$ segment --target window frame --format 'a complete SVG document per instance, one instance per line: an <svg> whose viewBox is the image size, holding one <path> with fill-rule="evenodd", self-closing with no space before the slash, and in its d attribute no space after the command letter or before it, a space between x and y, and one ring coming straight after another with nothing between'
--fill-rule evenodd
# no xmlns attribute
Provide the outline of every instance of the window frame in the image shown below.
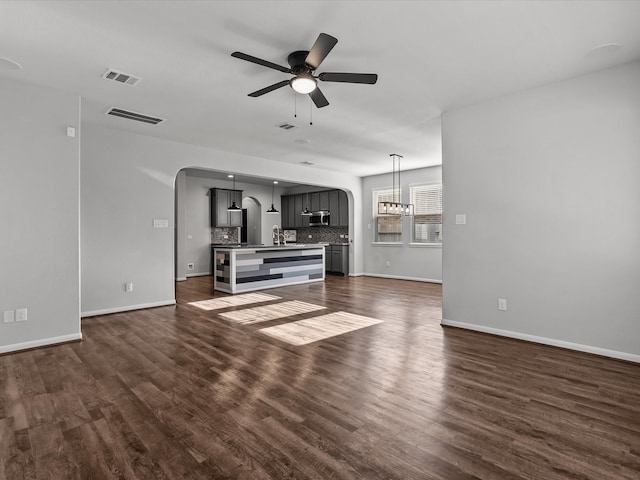
<svg viewBox="0 0 640 480"><path fill-rule="evenodd" d="M429 248L438 247L442 247L443 237L442 232L443 210L443 190L442 181L414 184L409 185L410 203L414 204L414 214L411 220L410 243L410 247L425 247ZM440 208L439 213L419 213L422 209L420 203L416 201L416 193L421 190L427 190L436 186L439 189L438 200ZM416 240L416 225L440 225L438 234L439 238L439 242L420 241ZM416 223L416 217L427 216L429 215L440 215L440 224L427 222Z"/></svg>
<svg viewBox="0 0 640 480"><path fill-rule="evenodd" d="M377 188L371 188L372 194L373 225L374 227L372 245L391 245L395 246L404 244L404 226L403 217L400 215L386 215L378 213L378 201L400 201L393 196L398 193L401 200L402 197L402 188L396 187L395 192L393 187L379 187ZM399 235L399 240L379 240L379 233L378 220L381 218L395 218L399 217L400 232L395 234ZM379 196L382 192L386 195L391 195L388 199L384 198L380 199Z"/></svg>

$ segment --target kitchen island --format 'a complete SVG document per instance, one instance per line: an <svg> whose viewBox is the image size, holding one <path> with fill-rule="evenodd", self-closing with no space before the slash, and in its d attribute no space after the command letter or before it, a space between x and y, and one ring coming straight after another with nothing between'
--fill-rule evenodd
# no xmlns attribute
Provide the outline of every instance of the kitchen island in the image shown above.
<svg viewBox="0 0 640 480"><path fill-rule="evenodd" d="M213 246L214 290L233 294L288 285L312 282L323 281L325 276L325 250L323 245L307 244L306 245L242 246Z"/></svg>

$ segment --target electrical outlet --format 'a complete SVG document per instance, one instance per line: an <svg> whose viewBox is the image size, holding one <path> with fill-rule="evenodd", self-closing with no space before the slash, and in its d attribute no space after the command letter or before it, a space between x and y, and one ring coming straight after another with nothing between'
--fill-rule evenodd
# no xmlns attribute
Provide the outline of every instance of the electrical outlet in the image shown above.
<svg viewBox="0 0 640 480"><path fill-rule="evenodd" d="M4 311L4 317L3 319L4 323L11 323L15 321L15 312L12 310L8 310L10 311Z"/></svg>
<svg viewBox="0 0 640 480"><path fill-rule="evenodd" d="M309 233L308 238L311 239L312 237L311 233L310 235Z"/></svg>
<svg viewBox="0 0 640 480"><path fill-rule="evenodd" d="M27 308L23 308L19 309L16 309L15 314L15 321L18 322L22 322L27 321Z"/></svg>
<svg viewBox="0 0 640 480"><path fill-rule="evenodd" d="M498 299L498 310L502 311L506 311L507 309L507 300L505 299Z"/></svg>
<svg viewBox="0 0 640 480"><path fill-rule="evenodd" d="M133 290L133 283L131 282L127 282L129 283L125 283L125 292L132 292Z"/></svg>
<svg viewBox="0 0 640 480"><path fill-rule="evenodd" d="M187 265L187 269L189 270L193 270L194 268L194 263L188 263Z"/></svg>
<svg viewBox="0 0 640 480"><path fill-rule="evenodd" d="M386 267L390 267L391 263L390 265L390 261L386 261Z"/></svg>

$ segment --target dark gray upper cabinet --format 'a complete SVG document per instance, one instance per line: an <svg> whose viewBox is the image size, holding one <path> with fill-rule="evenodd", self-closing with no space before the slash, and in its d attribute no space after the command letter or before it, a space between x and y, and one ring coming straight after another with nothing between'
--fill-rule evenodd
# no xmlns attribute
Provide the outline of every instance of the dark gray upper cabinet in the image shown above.
<svg viewBox="0 0 640 480"><path fill-rule="evenodd" d="M241 207L242 201L242 190L234 190L214 188L210 190L210 197L211 227L242 227L242 210L234 212L228 212L227 209L234 200L237 205Z"/></svg>
<svg viewBox="0 0 640 480"><path fill-rule="evenodd" d="M313 193L309 193L310 203L310 208L312 212L319 211L320 209L320 201L319 192L311 192Z"/></svg>
<svg viewBox="0 0 640 480"><path fill-rule="evenodd" d="M302 221L303 217L301 214L303 207L303 197L300 193L299 195L293 195L294 203L294 217L295 215L294 223L295 227L303 227Z"/></svg>
<svg viewBox="0 0 640 480"><path fill-rule="evenodd" d="M324 211L329 210L329 191L322 191L320 192L319 193L319 210L323 210Z"/></svg>
<svg viewBox="0 0 640 480"><path fill-rule="evenodd" d="M349 226L349 211L348 198L347 193L341 190L338 190L338 201L339 205L338 212L338 226Z"/></svg>
<svg viewBox="0 0 640 480"><path fill-rule="evenodd" d="M329 206L328 210L331 212L330 219L330 226L340 226L339 219L339 212L340 208L339 203L339 190L332 190L328 192L329 198L328 197L329 202Z"/></svg>
<svg viewBox="0 0 640 480"><path fill-rule="evenodd" d="M289 208L288 201L288 196L282 195L281 198L281 205L280 209L281 217L281 224L282 228L288 228L291 226L288 224Z"/></svg>
<svg viewBox="0 0 640 480"><path fill-rule="evenodd" d="M288 208L287 225L291 228L296 228L298 220L297 218L297 214L295 202L295 195L291 195L293 196L288 196L286 201Z"/></svg>
<svg viewBox="0 0 640 480"><path fill-rule="evenodd" d="M349 227L349 215L348 202L346 193L340 190L325 190L327 191L313 192L291 195L281 195L281 201L282 223L282 228L303 228L309 226L309 216L303 216L301 213L304 208L308 207L310 211L327 210L331 213L329 225L336 226Z"/></svg>
<svg viewBox="0 0 640 480"><path fill-rule="evenodd" d="M296 228L296 217L295 200L294 195L282 195L281 198L281 216L282 228Z"/></svg>

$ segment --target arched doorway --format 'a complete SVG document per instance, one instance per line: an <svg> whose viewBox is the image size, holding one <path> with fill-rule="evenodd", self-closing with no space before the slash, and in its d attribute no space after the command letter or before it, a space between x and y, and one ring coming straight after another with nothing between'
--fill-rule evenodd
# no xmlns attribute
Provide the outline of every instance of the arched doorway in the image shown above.
<svg viewBox="0 0 640 480"><path fill-rule="evenodd" d="M243 227L241 231L241 242L251 245L258 245L262 243L261 226L261 203L256 198L247 196L242 199L243 221Z"/></svg>

